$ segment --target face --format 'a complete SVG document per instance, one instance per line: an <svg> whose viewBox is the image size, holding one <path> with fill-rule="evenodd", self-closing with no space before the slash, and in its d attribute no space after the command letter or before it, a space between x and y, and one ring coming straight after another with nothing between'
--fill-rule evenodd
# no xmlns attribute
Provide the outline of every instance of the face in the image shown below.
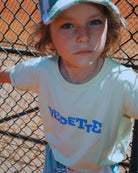
<svg viewBox="0 0 138 173"><path fill-rule="evenodd" d="M91 64L93 64L98 61L103 50L105 45L107 32L107 19L105 15L103 13L103 8L102 6L91 3L80 3L69 8L63 12L62 12L60 16L50 24L50 30L52 41L49 45L50 48L56 48L57 52L61 56L64 63L70 65L68 66L82 67L86 67Z"/></svg>

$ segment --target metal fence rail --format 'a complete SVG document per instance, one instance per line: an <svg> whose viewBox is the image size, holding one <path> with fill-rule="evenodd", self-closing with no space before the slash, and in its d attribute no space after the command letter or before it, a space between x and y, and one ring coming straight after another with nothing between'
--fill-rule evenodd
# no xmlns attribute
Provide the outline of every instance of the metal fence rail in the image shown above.
<svg viewBox="0 0 138 173"><path fill-rule="evenodd" d="M28 172L26 173L35 172L42 172L44 164L45 154L46 141L43 132L43 126L40 115L38 107L38 98L36 94L31 92L21 92L17 90L8 84L1 84L0 87L0 173L4 173ZM34 47L28 46L27 43L27 39L30 34L30 27L39 21L38 0L0 0L0 67L8 66L12 66L33 57L37 57ZM116 4L120 10L122 15L126 20L128 24L128 31L123 30L123 36L120 43L112 56L118 61L119 61L127 66L131 66L136 70L138 70L138 47L137 49L138 34L137 30L138 26L138 4L136 0L111 0ZM130 144L126 157L122 163L120 163L120 173L129 172L134 173L138 171L137 168L137 133L137 122L136 120L133 140Z"/></svg>

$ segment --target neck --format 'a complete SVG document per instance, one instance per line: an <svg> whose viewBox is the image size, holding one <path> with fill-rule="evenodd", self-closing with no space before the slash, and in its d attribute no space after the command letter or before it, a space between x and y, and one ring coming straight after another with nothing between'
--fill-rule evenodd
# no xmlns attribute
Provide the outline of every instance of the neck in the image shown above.
<svg viewBox="0 0 138 173"><path fill-rule="evenodd" d="M78 67L72 66L64 61L63 61L60 57L59 66L61 73L65 80L66 80L71 83L76 84L81 84L87 82L96 76L97 74L101 69L104 62L104 58L100 58L94 63L89 63L89 65L84 67L82 66L83 67Z"/></svg>

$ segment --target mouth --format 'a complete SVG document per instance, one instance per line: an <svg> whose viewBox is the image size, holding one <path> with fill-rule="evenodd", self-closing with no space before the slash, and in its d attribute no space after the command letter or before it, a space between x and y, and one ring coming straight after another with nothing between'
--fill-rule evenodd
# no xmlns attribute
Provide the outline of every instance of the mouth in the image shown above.
<svg viewBox="0 0 138 173"><path fill-rule="evenodd" d="M73 54L78 55L83 55L81 56L86 55L93 53L93 51L89 50L80 50L76 52Z"/></svg>

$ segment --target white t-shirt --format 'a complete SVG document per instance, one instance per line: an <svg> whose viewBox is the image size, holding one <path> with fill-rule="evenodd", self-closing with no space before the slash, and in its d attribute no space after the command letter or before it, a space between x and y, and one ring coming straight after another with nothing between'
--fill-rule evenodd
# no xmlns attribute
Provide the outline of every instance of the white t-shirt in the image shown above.
<svg viewBox="0 0 138 173"><path fill-rule="evenodd" d="M58 67L58 57L49 59L39 57L41 58L32 59L12 67L10 74L12 83L18 90L31 90L37 92L39 95L39 106L44 126L44 133L51 147L56 160L67 166L84 173L92 173L92 170L97 171L102 168L122 161L127 151L131 136L132 126L132 118L138 118L138 77L137 73L133 72L131 68L127 68L114 61L109 58L106 58L103 66L100 72L91 80L83 84L71 84L64 79L61 74Z"/></svg>

